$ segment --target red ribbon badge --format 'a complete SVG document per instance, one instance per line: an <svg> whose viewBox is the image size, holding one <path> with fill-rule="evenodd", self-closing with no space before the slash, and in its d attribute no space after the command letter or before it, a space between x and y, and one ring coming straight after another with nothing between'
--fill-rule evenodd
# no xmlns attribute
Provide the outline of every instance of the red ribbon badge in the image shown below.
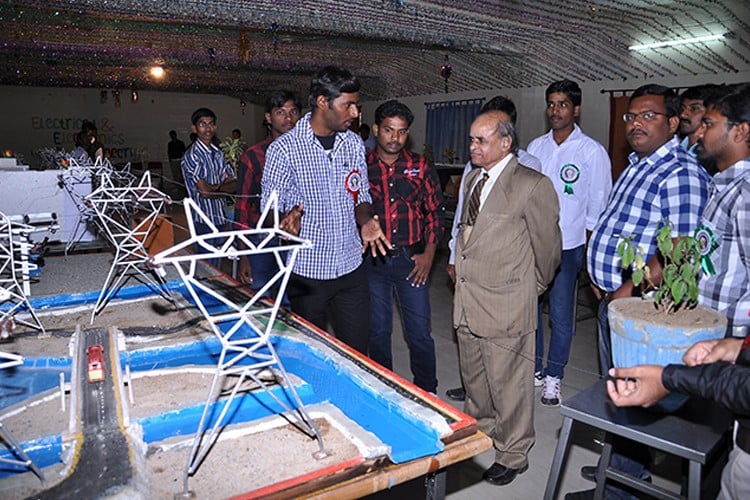
<svg viewBox="0 0 750 500"><path fill-rule="evenodd" d="M358 196L361 188L361 176L358 170L352 170L346 177L345 181L345 185L346 189L351 195L353 199L355 205L357 205L358 200Z"/></svg>

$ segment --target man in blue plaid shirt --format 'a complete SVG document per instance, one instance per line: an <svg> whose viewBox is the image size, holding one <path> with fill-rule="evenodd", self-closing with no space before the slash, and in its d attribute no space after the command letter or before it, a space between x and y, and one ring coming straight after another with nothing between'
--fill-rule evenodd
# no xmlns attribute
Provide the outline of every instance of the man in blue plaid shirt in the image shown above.
<svg viewBox="0 0 750 500"><path fill-rule="evenodd" d="M600 370L604 376L612 366L610 334L607 310L609 300L632 296L636 290L615 250L622 236L635 236L634 243L645 250L654 283L658 285L661 280L661 267L657 254L655 233L666 218L673 224L673 237L691 235L699 225L702 212L707 200L711 180L707 173L681 145L675 134L679 126L680 102L678 97L670 88L652 84L639 87L630 97L628 110L623 116L627 140L633 151L629 157L629 165L615 183L606 208L592 232L587 253L587 266L594 293L599 300L598 323ZM636 477L649 477L644 464L649 462L647 449L629 445L629 458L614 452L611 466ZM607 498L635 498L624 490L611 486L606 486ZM593 490L567 494L566 500L593 497ZM584 467L582 474L588 478L595 477L595 467Z"/></svg>
<svg viewBox="0 0 750 500"><path fill-rule="evenodd" d="M302 117L294 128L274 141L268 148L261 188L263 209L274 190L279 196L279 210L286 213L281 227L312 242L312 247L300 250L287 286L287 294L293 311L325 331L329 314L336 337L362 353L367 353L369 325L369 289L362 259L362 250L369 250L372 255L386 254L391 245L385 236L371 206L364 144L361 138L348 128L359 115L359 81L347 70L330 66L319 71L312 79L309 97L311 112Z"/></svg>

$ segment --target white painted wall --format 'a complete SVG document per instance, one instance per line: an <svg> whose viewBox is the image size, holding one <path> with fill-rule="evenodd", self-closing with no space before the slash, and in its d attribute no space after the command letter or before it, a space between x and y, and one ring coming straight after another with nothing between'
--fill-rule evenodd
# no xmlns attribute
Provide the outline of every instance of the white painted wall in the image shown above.
<svg viewBox="0 0 750 500"><path fill-rule="evenodd" d="M504 95L515 102L518 112L518 129L521 146L525 147L531 140L547 131L548 127L545 114L545 86L516 89L499 89L476 92L463 92L406 97L398 99L411 108L415 116L410 135L410 149L422 154L425 137L426 123L426 112L425 103L478 98L483 97L489 99L497 95ZM750 71L744 73L673 78L668 79L630 80L623 82L593 82L580 84L583 92L580 125L584 131L605 146L609 147L609 93L601 93L601 90L624 89L634 89L646 83L657 83L668 86L684 88L705 83L735 83L750 81ZM373 123L374 111L381 101L363 103L363 123Z"/></svg>
<svg viewBox="0 0 750 500"><path fill-rule="evenodd" d="M22 152L28 165L39 164L33 152L42 147L60 147L70 151L73 147L73 135L79 130L82 119L95 120L105 146L112 149L113 162L136 160L139 151L147 151L145 160L165 160L169 129L175 129L182 140L189 143L190 116L196 108L204 106L214 110L218 118L217 136L222 139L228 136L233 128L241 128L246 143L251 144L264 138L262 106L247 103L243 115L238 98L216 95L139 91L138 103L131 102L129 90L121 90L121 106L117 109L111 90L107 91L106 102L102 102L100 89L85 89L0 86L0 105L5 112L0 137L0 148ZM415 118L411 131L410 149L422 153L424 144L426 119L425 103L430 102L505 95L515 101L519 114L518 124L520 141L523 146L547 130L544 93L546 86L515 89L498 89L476 92L445 93L401 98L414 112ZM583 95L581 125L584 131L608 147L609 121L609 94L599 92L603 89L633 89L647 82L643 80L630 80L623 82L594 82L581 84ZM733 74L696 76L647 81L682 88L703 83L733 83L750 80L750 72ZM363 102L363 122L371 124L375 109L380 102Z"/></svg>
<svg viewBox="0 0 750 500"><path fill-rule="evenodd" d="M33 152L44 147L62 148L69 152L74 146L74 136L80 129L82 119L94 120L105 148L111 149L112 162L136 161L139 152L146 151L143 160L164 161L166 168L168 133L171 129L176 130L180 139L189 145L190 116L197 107L208 107L216 113L218 126L217 135L222 141L235 127L242 130L245 141L251 144L263 138L262 107L247 103L243 115L239 99L217 95L138 91L139 99L133 104L129 90L121 90L119 109L111 90L106 91L106 101L102 102L101 89L52 88L0 86L0 106L4 111L0 147L23 153L26 165L36 166L39 162Z"/></svg>

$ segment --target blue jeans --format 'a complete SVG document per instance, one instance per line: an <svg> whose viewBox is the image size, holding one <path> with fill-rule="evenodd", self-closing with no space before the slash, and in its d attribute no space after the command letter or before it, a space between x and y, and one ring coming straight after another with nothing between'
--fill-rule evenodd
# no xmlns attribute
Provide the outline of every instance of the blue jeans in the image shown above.
<svg viewBox="0 0 750 500"><path fill-rule="evenodd" d="M536 347L535 372L543 372L543 375L563 379L564 369L568 361L572 339L574 334L576 306L575 302L576 294L577 280L583 261L584 245L575 248L562 251L561 265L548 290L550 307L549 312L551 327L550 343L547 358L547 365L544 371L544 326L542 318L543 300L538 301L538 323L536 335Z"/></svg>
<svg viewBox="0 0 750 500"><path fill-rule="evenodd" d="M253 284L248 287L256 292L268 283L275 276L279 269L274 253L260 253L262 254L248 255L247 257L250 263L253 277ZM277 291L281 282L280 278L264 295L276 300ZM285 292L281 298L281 306L289 307L289 301ZM250 239L253 243L258 244L264 239L262 236L251 236ZM280 252L280 258L285 262L288 252Z"/></svg>
<svg viewBox="0 0 750 500"><path fill-rule="evenodd" d="M413 286L405 279L415 266L405 249L401 248L398 255L391 257L378 256L375 260L369 255L365 257L365 267L367 271L370 293L370 317L369 354L371 358L388 369L392 369L391 339L393 316L392 307L394 290L400 307L404 331L408 344L411 368L414 378L414 384L429 392L435 393L437 388L435 347L431 332L431 311L429 299L429 281L420 287Z"/></svg>

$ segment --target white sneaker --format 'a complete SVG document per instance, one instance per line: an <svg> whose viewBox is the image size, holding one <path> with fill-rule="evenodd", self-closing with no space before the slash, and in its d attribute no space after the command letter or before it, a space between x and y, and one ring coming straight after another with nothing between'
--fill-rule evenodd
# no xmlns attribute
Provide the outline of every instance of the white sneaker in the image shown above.
<svg viewBox="0 0 750 500"><path fill-rule="evenodd" d="M561 397L560 388L560 379L555 377L545 376L543 383L544 387L541 399L541 403L546 406L555 407L559 406Z"/></svg>
<svg viewBox="0 0 750 500"><path fill-rule="evenodd" d="M542 386L544 382L544 378L542 374L542 372L538 371L534 373L534 387L540 387Z"/></svg>

